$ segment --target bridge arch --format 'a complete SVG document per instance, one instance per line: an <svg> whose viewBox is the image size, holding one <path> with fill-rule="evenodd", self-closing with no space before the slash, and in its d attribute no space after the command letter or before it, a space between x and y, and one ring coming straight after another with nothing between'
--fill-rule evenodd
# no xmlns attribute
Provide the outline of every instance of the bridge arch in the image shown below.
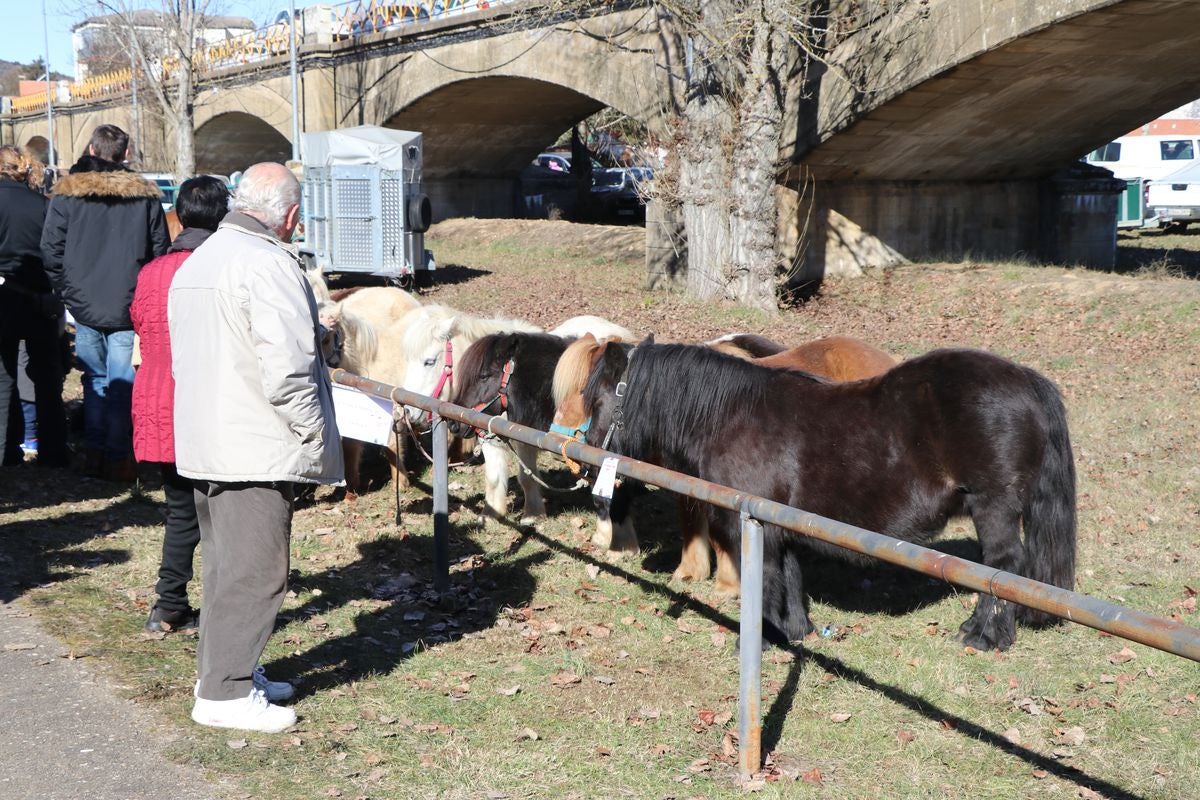
<svg viewBox="0 0 1200 800"><path fill-rule="evenodd" d="M26 150L44 163L48 163L49 153L49 142L47 138L39 134L36 134L32 136L22 145Z"/></svg>
<svg viewBox="0 0 1200 800"><path fill-rule="evenodd" d="M207 173L228 175L235 171L240 171L253 164L264 161L284 162L291 158L291 142L273 126L261 118L243 111L230 111L212 117L196 129L194 138L197 174Z"/></svg>

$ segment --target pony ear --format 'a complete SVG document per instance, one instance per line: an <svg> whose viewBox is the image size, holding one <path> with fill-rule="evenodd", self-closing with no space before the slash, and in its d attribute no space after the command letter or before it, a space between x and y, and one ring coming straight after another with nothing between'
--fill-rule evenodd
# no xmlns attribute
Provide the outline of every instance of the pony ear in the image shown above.
<svg viewBox="0 0 1200 800"><path fill-rule="evenodd" d="M513 333L506 333L499 336L497 340L496 349L498 355L503 358L511 358L515 355L519 348L520 342L520 338Z"/></svg>
<svg viewBox="0 0 1200 800"><path fill-rule="evenodd" d="M643 339L642 344L652 345L656 343L655 342L654 334L650 333Z"/></svg>
<svg viewBox="0 0 1200 800"><path fill-rule="evenodd" d="M452 338L456 332L457 328L457 317L450 318L441 320L433 327L435 338L442 340L448 340Z"/></svg>

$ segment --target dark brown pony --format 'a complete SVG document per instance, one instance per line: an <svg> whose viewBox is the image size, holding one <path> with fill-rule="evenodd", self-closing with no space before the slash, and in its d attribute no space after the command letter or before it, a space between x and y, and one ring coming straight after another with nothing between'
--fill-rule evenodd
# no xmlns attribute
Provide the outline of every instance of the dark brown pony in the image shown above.
<svg viewBox="0 0 1200 800"><path fill-rule="evenodd" d="M983 564L1067 589L1073 588L1076 545L1075 471L1065 409L1056 387L1040 373L987 352L961 349L938 350L905 362L874 378L838 385L802 372L767 368L701 347L657 344L648 339L637 346L610 344L598 354L581 401L593 421L586 435L589 444L601 444L613 423L618 382L625 383L620 426L613 429L607 449L908 542L926 543L938 535L952 516L970 516L979 535ZM765 524L764 559L764 629L773 641L802 639L812 628L804 601L801 567L807 549L869 563L867 558ZM985 593L959 631L963 642L978 649L1008 649L1016 635L1017 608L1011 603ZM737 513L706 507L711 536L730 553L740 552ZM1038 611L1021 609L1022 620L1041 624L1051 619Z"/></svg>
<svg viewBox="0 0 1200 800"><path fill-rule="evenodd" d="M789 349L764 337L748 334L737 334L710 341L705 345L715 350L768 367L801 370L839 382L863 379L883 373L896 364L896 360L884 351L853 337L835 336L817 340ZM716 592L736 597L740 589L735 556L723 547L721 542L711 542L707 529L707 520L700 504L690 498L680 497L679 506L683 544L680 563L672 576L676 579L688 581L707 579L712 572L710 542L714 547L717 565ZM595 340L586 338L565 351L554 377L556 408L555 426L562 430L579 429L588 415L582 412L582 390L603 346ZM611 505L600 504L596 545L610 549L637 552L637 537L626 511L628 504L626 497L614 497Z"/></svg>
<svg viewBox="0 0 1200 800"><path fill-rule="evenodd" d="M713 349L762 366L802 371L838 382L856 381L882 374L897 364L893 356L857 338L845 336L832 336L816 340L768 355L755 355L769 349L762 337L748 346L744 335L717 340L707 344ZM723 549L720 542L713 542L708 535L706 516L699 501L680 496L679 506L682 522L683 547L680 564L673 576L683 581L706 579L710 573L710 543L715 552L717 565L715 584L718 594L736 596L740 589L735 555Z"/></svg>

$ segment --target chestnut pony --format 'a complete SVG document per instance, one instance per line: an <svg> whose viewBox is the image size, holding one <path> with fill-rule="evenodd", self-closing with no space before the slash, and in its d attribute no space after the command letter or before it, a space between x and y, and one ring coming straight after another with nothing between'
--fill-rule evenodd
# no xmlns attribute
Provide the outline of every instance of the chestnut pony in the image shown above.
<svg viewBox="0 0 1200 800"><path fill-rule="evenodd" d="M970 516L975 526L985 565L1068 589L1073 588L1076 550L1075 470L1064 405L1055 385L1035 371L987 352L964 349L938 350L899 364L876 378L837 385L805 373L765 367L697 346L655 344L649 339L636 346L610 343L598 354L581 401L593 421L586 435L589 444L601 444L611 426L610 450L856 526L917 543L932 541L953 516ZM860 562L870 559L769 525L764 525L764 628L773 642L799 640L812 630L805 603L801 568L806 548ZM981 650L1006 649L1014 642L1018 612L1014 604L984 593L958 633L963 643ZM710 534L731 554L740 551L737 514L707 506ZM1051 620L1046 614L1022 608L1021 620L1036 624ZM626 384L622 400L617 400L617 383Z"/></svg>

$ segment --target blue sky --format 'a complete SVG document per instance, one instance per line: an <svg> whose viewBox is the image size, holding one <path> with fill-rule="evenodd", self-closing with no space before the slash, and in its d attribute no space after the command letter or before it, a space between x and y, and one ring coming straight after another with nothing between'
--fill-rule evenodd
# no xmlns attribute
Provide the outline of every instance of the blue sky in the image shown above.
<svg viewBox="0 0 1200 800"><path fill-rule="evenodd" d="M4 3L4 23L0 27L0 59L23 63L27 63L44 54L43 15L43 0L9 0ZM49 35L50 64L53 70L70 76L73 68L73 60L70 29L77 22L94 12L96 4L87 0L45 0L45 18ZM288 0L212 0L209 12L248 17L260 24L288 7ZM133 1L130 6L156 9L161 7L158 0ZM296 0L296 8L315 4L316 0Z"/></svg>

